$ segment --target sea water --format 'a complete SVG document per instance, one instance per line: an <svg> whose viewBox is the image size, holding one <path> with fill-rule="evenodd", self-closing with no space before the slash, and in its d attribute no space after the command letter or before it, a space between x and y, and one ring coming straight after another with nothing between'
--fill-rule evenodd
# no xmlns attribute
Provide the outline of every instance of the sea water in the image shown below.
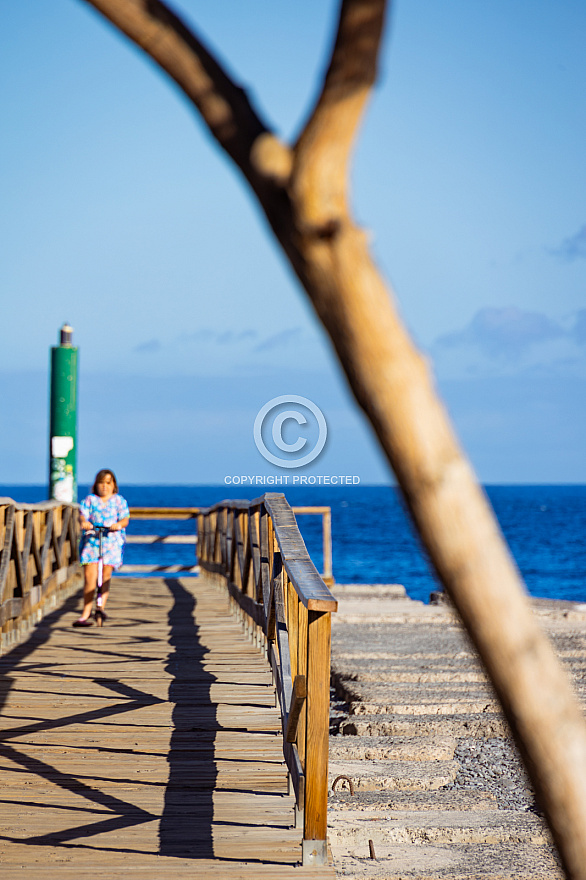
<svg viewBox="0 0 586 880"><path fill-rule="evenodd" d="M286 487L285 495L292 505L327 505L332 511L333 572L338 583L402 583L410 597L427 602L431 591L439 587L406 512L398 490L392 487L353 486L349 487ZM486 492L529 591L533 596L586 602L586 486L487 486ZM263 487L256 489L227 486L121 486L121 491L131 506L207 506L227 498L252 498L260 495ZM125 553L125 562L131 564L149 563L193 565L194 549L189 545L150 545L128 544ZM318 569L322 570L321 516L298 516L299 525L310 554ZM193 528L193 521L136 521L130 525L133 534L188 534ZM0 495L28 503L46 499L46 486L0 486ZM88 486L79 486L80 499L90 490Z"/></svg>

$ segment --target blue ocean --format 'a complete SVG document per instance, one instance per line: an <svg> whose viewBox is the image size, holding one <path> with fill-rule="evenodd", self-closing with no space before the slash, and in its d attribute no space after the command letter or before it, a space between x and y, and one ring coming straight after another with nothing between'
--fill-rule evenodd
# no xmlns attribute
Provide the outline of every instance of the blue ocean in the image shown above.
<svg viewBox="0 0 586 880"><path fill-rule="evenodd" d="M349 487L287 487L285 494L291 505L328 505L332 512L333 570L338 583L402 583L410 597L428 602L430 594L438 585L406 513L398 491L392 487L353 486ZM486 486L486 491L528 589L533 596L586 602L586 486ZM121 486L121 491L131 506L207 506L226 498L253 498L262 492L239 487L213 486ZM125 563L193 564L193 547L186 545L149 545L129 544L125 552ZM303 516L298 519L307 547L318 569L322 570L321 517ZM153 534L188 533L194 527L189 523L137 521L130 526L134 534ZM46 486L0 486L0 495L28 503L46 499ZM89 486L79 486L79 498L87 493Z"/></svg>

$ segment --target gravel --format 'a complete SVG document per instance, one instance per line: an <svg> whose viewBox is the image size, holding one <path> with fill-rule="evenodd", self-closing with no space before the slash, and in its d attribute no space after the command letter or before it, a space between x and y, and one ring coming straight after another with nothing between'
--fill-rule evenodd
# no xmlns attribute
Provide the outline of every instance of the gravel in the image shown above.
<svg viewBox="0 0 586 880"><path fill-rule="evenodd" d="M508 738L492 738L486 739L479 738L459 739L453 758L460 766L454 782L446 786L444 790L473 790L487 792L495 796L500 810L517 810L542 814L514 744ZM339 729L340 723L348 717L348 704L337 699L333 687L331 693L330 724L330 735L335 737L340 736Z"/></svg>
<svg viewBox="0 0 586 880"><path fill-rule="evenodd" d="M489 792L497 798L498 806L500 810L514 810L534 812L542 815L515 747L510 740L501 738L489 739L465 739L459 740L454 756L460 767L454 782L446 787L447 790L480 790Z"/></svg>

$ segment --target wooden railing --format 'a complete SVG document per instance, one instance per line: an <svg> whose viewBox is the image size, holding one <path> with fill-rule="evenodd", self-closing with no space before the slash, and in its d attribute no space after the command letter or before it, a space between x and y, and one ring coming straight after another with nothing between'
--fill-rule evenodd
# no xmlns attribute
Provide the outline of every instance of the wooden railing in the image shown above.
<svg viewBox="0 0 586 880"><path fill-rule="evenodd" d="M187 520L191 519L195 520L200 511L200 507L130 507L130 516L131 520L141 519L158 520L163 520L167 519L176 520ZM156 540L162 536L140 536L143 537L151 537Z"/></svg>
<svg viewBox="0 0 586 880"><path fill-rule="evenodd" d="M130 507L130 521L143 520L172 520L176 521L193 520L193 532L189 534L173 534L169 535L149 534L127 534L126 543L133 544L151 545L158 544L172 544L197 545L196 522L200 507ZM195 564L190 565L142 564L125 564L121 570L121 574L131 573L154 574L186 574L196 572Z"/></svg>
<svg viewBox="0 0 586 880"><path fill-rule="evenodd" d="M272 668L281 711L285 759L296 800L296 824L303 827L303 865L325 864L327 860L327 803L331 612L337 611L337 601L325 585L308 554L291 508L282 494L268 493L253 501L225 501L200 511L198 518L198 556L201 569L229 592L233 606L250 638L265 652Z"/></svg>
<svg viewBox="0 0 586 880"><path fill-rule="evenodd" d="M19 504L8 498L0 498L0 620L1 630L0 653L23 640L32 627L47 613L55 608L82 586L82 578L78 560L79 527L76 506L50 501L34 504Z"/></svg>
<svg viewBox="0 0 586 880"><path fill-rule="evenodd" d="M295 515L321 515L322 521L323 572L321 574L322 579L326 585L331 586L334 582L332 562L332 546L331 523L331 508L327 506L296 506L291 508Z"/></svg>
<svg viewBox="0 0 586 880"><path fill-rule="evenodd" d="M324 582L330 587L334 582L332 560L331 507L326 506L297 506L292 508L294 515L321 515L322 523L323 570L321 576ZM131 522L135 520L196 520L202 508L196 507L130 507L130 514ZM157 544L197 544L197 530L191 535L150 535L128 534L126 538L127 543L150 545ZM193 570L191 566L165 565L155 567L145 564L138 564L128 565L124 564L122 572L144 572L149 571L177 573L183 571L188 572Z"/></svg>

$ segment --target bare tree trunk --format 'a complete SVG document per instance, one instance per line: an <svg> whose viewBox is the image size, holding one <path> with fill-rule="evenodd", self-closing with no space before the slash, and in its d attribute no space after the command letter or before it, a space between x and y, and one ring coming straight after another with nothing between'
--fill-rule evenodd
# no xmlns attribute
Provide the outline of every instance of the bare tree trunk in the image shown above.
<svg viewBox="0 0 586 880"><path fill-rule="evenodd" d="M262 205L273 230L331 338L356 399L369 418L392 467L431 560L473 640L488 671L548 819L568 876L586 880L586 727L563 670L532 615L523 586L488 503L458 445L444 409L436 394L427 363L415 348L401 322L392 295L370 257L365 235L352 221L346 198L348 157L374 79L385 10L385 0L342 0L336 43L320 97L296 144L292 148L280 142L259 119L243 91L236 87L196 36L159 0L86 0L133 40L173 78L198 109L213 135L242 171Z"/></svg>

